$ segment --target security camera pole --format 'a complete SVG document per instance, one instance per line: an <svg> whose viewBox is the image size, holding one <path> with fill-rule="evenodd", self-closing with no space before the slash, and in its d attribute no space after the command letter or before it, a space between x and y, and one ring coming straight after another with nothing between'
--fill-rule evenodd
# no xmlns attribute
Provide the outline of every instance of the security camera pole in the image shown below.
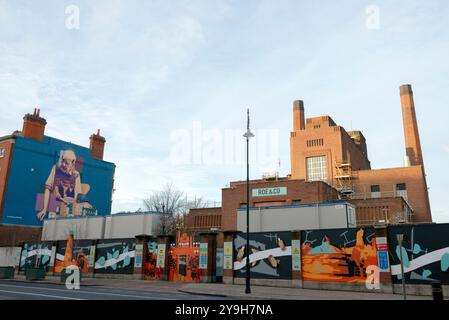
<svg viewBox="0 0 449 320"><path fill-rule="evenodd" d="M249 142L250 138L254 137L254 135L250 129L249 108L247 111L247 132L243 135L246 139L247 149L247 179L246 183L247 199L246 204L247 208L246 213L247 226L246 231L246 245L245 249L246 257L246 285L245 294L251 294L250 283L250 268L249 253L250 249L249 238Z"/></svg>

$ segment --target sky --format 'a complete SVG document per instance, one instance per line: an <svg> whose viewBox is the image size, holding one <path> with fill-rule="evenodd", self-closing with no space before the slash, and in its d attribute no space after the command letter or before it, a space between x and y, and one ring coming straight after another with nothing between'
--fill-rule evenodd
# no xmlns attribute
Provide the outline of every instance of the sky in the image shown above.
<svg viewBox="0 0 449 320"><path fill-rule="evenodd" d="M449 206L446 201L449 176L449 130L447 125L449 100L449 2L445 0L346 1L202 0L147 0L43 1L0 0L0 136L22 128L22 116L38 107L47 122L46 135L89 147L89 135L100 129L107 140L104 159L116 164L113 212L138 210L145 196L169 183L186 192L189 197L202 197L208 201L221 202L221 189L231 181L246 179L244 132L248 107L251 115L251 127L256 136L250 143L251 178L260 178L264 173L278 171L282 177L290 173L289 136L292 129L292 105L294 100L303 99L307 118L327 114L348 130L361 130L366 138L372 168L402 167L405 152L399 92L399 85L412 84L423 152L433 218L437 222L449 222Z"/></svg>

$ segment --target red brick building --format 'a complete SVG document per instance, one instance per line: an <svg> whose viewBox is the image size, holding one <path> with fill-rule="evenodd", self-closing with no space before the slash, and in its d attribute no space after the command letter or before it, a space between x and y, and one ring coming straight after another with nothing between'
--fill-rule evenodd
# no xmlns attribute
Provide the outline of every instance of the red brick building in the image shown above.
<svg viewBox="0 0 449 320"><path fill-rule="evenodd" d="M405 155L404 167L371 170L366 141L361 131L346 131L343 127L336 124L329 115L305 119L304 103L300 100L293 102L293 129L290 140L291 175L281 178L254 180L250 181L250 206L272 206L305 203L331 202L339 199L349 201L356 206L357 223L361 225L372 225L378 223L391 223L414 222L423 223L432 221L427 187L412 90L410 85L402 85L400 89L405 140ZM222 208L192 210L186 223L187 229L208 231L212 228L224 231L236 229L236 210L246 204L246 181L235 181L227 188L222 189ZM276 189L284 191L267 195L257 195L258 190L274 190Z"/></svg>
<svg viewBox="0 0 449 320"><path fill-rule="evenodd" d="M318 180L325 181L335 187L341 194L340 198L351 199L365 210L358 210L358 220L372 224L380 219L393 224L404 220L408 222L432 222L420 140L411 85L402 85L400 89L405 140L405 156L404 167L371 170L365 139L360 131L346 131L343 127L339 126L328 116L309 118L305 122L303 102L295 101L293 110L294 120L294 129L290 137L291 153L291 179ZM398 197L404 198L406 208L401 217L393 199ZM373 205L374 201L369 201L370 205L366 206L361 200L375 198L378 205ZM409 217L405 213L412 213Z"/></svg>

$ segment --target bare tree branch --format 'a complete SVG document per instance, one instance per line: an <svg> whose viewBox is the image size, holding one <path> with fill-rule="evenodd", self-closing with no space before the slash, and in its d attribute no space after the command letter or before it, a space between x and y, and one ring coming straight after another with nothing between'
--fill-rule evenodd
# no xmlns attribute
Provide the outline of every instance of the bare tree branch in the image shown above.
<svg viewBox="0 0 449 320"><path fill-rule="evenodd" d="M159 224L156 230L160 235L174 235L177 230L183 230L184 226L185 216L189 213L190 209L205 207L205 204L202 198L195 197L193 200L188 200L186 193L175 188L172 183L167 183L161 190L153 192L149 197L143 200L143 202L147 210L162 213Z"/></svg>

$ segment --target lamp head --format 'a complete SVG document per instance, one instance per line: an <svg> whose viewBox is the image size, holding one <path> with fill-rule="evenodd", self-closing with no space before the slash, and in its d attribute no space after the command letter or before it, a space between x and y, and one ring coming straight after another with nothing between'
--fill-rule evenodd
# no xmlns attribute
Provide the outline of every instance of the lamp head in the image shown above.
<svg viewBox="0 0 449 320"><path fill-rule="evenodd" d="M252 130L248 129L247 132L242 136L249 140L251 138L255 137L255 135L250 131Z"/></svg>

